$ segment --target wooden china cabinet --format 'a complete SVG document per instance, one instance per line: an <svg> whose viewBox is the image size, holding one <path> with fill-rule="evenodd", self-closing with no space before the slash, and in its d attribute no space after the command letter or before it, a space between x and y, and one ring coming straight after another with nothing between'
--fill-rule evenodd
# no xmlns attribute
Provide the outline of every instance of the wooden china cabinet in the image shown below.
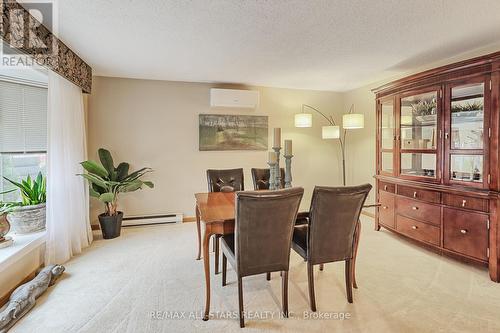
<svg viewBox="0 0 500 333"><path fill-rule="evenodd" d="M500 88L500 52L437 68L395 81L374 89L377 102L377 158L376 162L377 200L381 205L376 212L376 231L382 226L438 253L452 256L464 262L488 266L491 280L500 282L499 216L500 184L499 160Z"/></svg>

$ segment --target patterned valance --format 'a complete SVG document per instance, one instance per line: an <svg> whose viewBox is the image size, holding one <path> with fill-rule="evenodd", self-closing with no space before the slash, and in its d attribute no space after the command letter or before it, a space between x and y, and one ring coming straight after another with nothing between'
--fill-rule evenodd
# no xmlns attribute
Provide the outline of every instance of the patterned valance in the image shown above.
<svg viewBox="0 0 500 333"><path fill-rule="evenodd" d="M20 4L13 0L0 0L1 8L2 12L0 26L0 38L13 49L28 55L39 65L43 66L57 73L82 88L82 92L90 93L92 84L92 68L71 50L46 27L39 22L24 8Z"/></svg>

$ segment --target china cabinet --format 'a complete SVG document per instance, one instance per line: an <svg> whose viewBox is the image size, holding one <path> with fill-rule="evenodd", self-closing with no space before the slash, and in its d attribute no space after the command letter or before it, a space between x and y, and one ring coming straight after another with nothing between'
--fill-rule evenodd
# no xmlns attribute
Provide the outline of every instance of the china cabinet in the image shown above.
<svg viewBox="0 0 500 333"><path fill-rule="evenodd" d="M375 227L378 231L381 226L433 251L454 257L468 263L488 266L491 280L500 282L499 247L498 237L500 190L499 151L500 97L500 52L433 69L395 81L374 89L376 95L377 129L377 157L376 161L377 201L381 204L377 210Z"/></svg>

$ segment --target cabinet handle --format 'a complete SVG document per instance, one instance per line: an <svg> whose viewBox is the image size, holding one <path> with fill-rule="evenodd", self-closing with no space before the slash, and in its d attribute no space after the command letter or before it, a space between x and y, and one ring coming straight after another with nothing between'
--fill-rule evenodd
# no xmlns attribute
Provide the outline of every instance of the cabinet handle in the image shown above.
<svg viewBox="0 0 500 333"><path fill-rule="evenodd" d="M467 234L468 231L466 229L462 229L459 231L463 234Z"/></svg>
<svg viewBox="0 0 500 333"><path fill-rule="evenodd" d="M462 205L460 206L465 207L467 202L464 198L464 200L462 200Z"/></svg>
<svg viewBox="0 0 500 333"><path fill-rule="evenodd" d="M417 198L417 192L416 190L413 194L413 197L416 198Z"/></svg>
<svg viewBox="0 0 500 333"><path fill-rule="evenodd" d="M384 190L387 191L388 187L387 185L384 185Z"/></svg>
<svg viewBox="0 0 500 333"><path fill-rule="evenodd" d="M413 206L412 209L413 210L417 210L420 209L416 206Z"/></svg>
<svg viewBox="0 0 500 333"><path fill-rule="evenodd" d="M449 139L449 133L445 133L445 139Z"/></svg>
<svg viewBox="0 0 500 333"><path fill-rule="evenodd" d="M412 226L413 231L414 230L417 230L418 228L418 227L414 225L415 226Z"/></svg>
<svg viewBox="0 0 500 333"><path fill-rule="evenodd" d="M385 210L386 209L388 209L388 207L386 206L381 207Z"/></svg>

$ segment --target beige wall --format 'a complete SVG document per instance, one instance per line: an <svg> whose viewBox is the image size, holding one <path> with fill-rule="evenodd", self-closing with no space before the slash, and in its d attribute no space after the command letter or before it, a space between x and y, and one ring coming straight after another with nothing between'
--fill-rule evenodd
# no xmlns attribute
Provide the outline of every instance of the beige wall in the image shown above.
<svg viewBox="0 0 500 333"><path fill-rule="evenodd" d="M337 140L321 140L321 126L326 124L318 115L314 115L314 128L299 129L294 127L294 114L300 111L301 104L306 103L318 108L326 113L337 113L336 118L344 112L344 102L340 93L256 87L247 87L260 90L261 103L257 110L215 109L209 107L209 89L217 85L209 84L94 77L93 92L89 99L88 110L88 129L89 157L95 159L97 148L102 147L110 148L116 162L127 161L135 168L150 166L156 171L150 177L157 186L152 190L145 190L123 195L120 206L128 215L179 212L193 217L194 200L193 193L207 191L205 170L209 168L232 168L241 167L245 169L245 189L252 189L250 167L266 167L267 151L198 152L198 114L203 113L215 113L269 115L270 144L272 127L282 127L282 139L292 139L294 152L293 167L293 185L303 186L306 190L302 206L307 209L313 185L337 185L341 182L338 144ZM102 210L101 204L93 201L93 221L97 212Z"/></svg>
<svg viewBox="0 0 500 333"><path fill-rule="evenodd" d="M375 141L376 135L376 108L375 96L371 91L372 86L368 86L345 93L343 97L346 111L354 104L356 113L360 113L364 114L365 120L365 127L362 129L352 130L348 131L346 151L347 168L347 180L348 184L356 184L369 183L374 184L376 149ZM367 201L372 204L374 203L375 195L371 195Z"/></svg>
<svg viewBox="0 0 500 333"><path fill-rule="evenodd" d="M154 189L123 195L122 207L129 215L171 212L181 212L189 216L193 215L193 192L206 191L205 169L210 168L223 168L244 167L246 188L252 189L250 167L266 167L266 152L198 152L198 113L252 114L269 116L270 135L273 127L282 127L284 139L292 139L294 144L293 176L295 185L303 186L306 190L302 208L307 209L313 185L337 185L341 183L340 154L337 140L321 140L321 127L326 122L314 113L314 127L309 129L293 128L293 117L303 103L310 104L329 114L334 114L338 120L354 103L356 112L365 114L365 129L348 131L347 144L347 184L374 183L375 165L375 97L370 89L398 78L428 69L500 50L500 45L491 45L487 47L421 66L416 70L400 73L390 79L367 85L349 92L339 93L258 87L243 87L260 90L261 94L261 106L255 111L231 109L213 109L209 107L209 88L222 86L200 83L190 83L94 77L93 92L88 101L88 127L89 157L96 158L96 149L102 146L111 149L117 161L127 160L135 167L152 166L156 172L150 177L158 187ZM93 216L103 208L93 202ZM374 198L373 191L367 201L373 203ZM242 86L223 86L238 88Z"/></svg>

